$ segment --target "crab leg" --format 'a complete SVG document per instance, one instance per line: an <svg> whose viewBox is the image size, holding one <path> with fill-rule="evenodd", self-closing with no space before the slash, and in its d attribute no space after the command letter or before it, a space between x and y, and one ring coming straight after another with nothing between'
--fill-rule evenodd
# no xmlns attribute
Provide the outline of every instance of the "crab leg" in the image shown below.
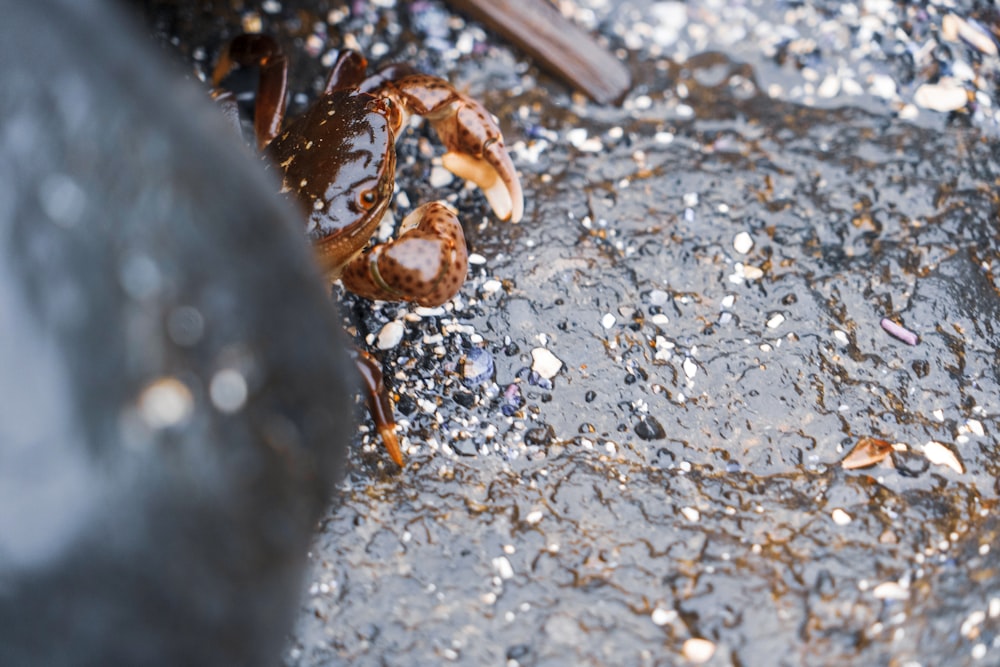
<svg viewBox="0 0 1000 667"><path fill-rule="evenodd" d="M362 88L394 102L399 113L393 120L396 135L406 121L409 113L426 118L432 124L448 152L442 157L442 164L456 175L474 183L483 191L495 214L501 219L519 223L523 215L523 194L518 176L505 146L502 134L493 117L480 103L456 90L451 84L437 77L415 73L407 68L390 68L382 73L376 74Z"/></svg>
<svg viewBox="0 0 1000 667"><path fill-rule="evenodd" d="M258 149L262 149L275 138L280 131L286 108L288 61L275 40L271 36L260 34L243 34L230 41L221 52L212 76L212 83L215 88L234 70L241 67L259 66L259 75L257 99L255 107L254 126ZM226 94L218 93L217 98Z"/></svg>
<svg viewBox="0 0 1000 667"><path fill-rule="evenodd" d="M468 255L462 227L454 211L442 202L432 202L418 207L405 218L400 226L400 235L397 239L373 246L346 265L340 277L345 288L366 298L375 299L412 301L422 306L433 307L445 303L457 293L466 277L468 264Z"/></svg>
<svg viewBox="0 0 1000 667"><path fill-rule="evenodd" d="M383 382L383 373L371 355L361 349L355 349L353 357L366 389L368 409L391 459L400 467L404 467L404 460L395 431L395 425L392 403Z"/></svg>

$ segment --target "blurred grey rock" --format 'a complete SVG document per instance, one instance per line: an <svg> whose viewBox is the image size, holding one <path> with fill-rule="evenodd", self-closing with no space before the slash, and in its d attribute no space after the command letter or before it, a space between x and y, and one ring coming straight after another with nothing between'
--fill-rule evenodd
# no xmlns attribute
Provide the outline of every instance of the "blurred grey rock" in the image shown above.
<svg viewBox="0 0 1000 667"><path fill-rule="evenodd" d="M0 36L0 321L0 665L139 664L274 664L297 604L309 538L341 465L350 423L347 379L354 376L342 356L337 319L291 213L268 194L274 191L239 147L201 89L171 72L146 51L137 29L100 2L49 1L6 4Z"/></svg>

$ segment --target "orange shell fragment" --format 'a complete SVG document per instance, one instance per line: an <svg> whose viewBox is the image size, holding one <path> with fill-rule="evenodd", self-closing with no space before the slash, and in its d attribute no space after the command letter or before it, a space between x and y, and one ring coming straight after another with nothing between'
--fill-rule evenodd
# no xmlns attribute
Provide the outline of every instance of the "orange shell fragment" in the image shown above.
<svg viewBox="0 0 1000 667"><path fill-rule="evenodd" d="M842 460L842 468L849 470L869 467L881 462L893 452L893 446L886 441L870 437L862 437L848 455Z"/></svg>

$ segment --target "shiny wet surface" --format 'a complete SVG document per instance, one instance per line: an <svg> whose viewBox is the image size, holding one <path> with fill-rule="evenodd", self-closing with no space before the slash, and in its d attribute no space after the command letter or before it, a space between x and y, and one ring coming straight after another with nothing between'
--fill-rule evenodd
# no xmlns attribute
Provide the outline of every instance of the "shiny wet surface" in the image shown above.
<svg viewBox="0 0 1000 667"><path fill-rule="evenodd" d="M293 54L293 90L308 98L322 77L322 52L343 42L330 26L326 46L309 55L310 35L332 18L366 50L390 44L384 58L408 57L478 96L499 118L525 186L526 219L517 227L492 219L480 194L436 176L426 152L435 142L423 127L401 141L397 219L424 200L447 196L463 217L473 262L463 293L441 309L422 309L342 297L347 325L382 358L395 397L408 467L398 473L369 433L358 433L347 479L318 530L301 615L284 657L287 665L355 664L668 665L701 658L692 637L710 640L712 665L987 664L999 654L1000 581L995 554L1000 320L997 207L998 152L990 129L940 113L902 121L884 108L813 109L760 92L754 69L715 52L691 57L685 64L632 53L635 88L621 109L594 106L529 68L522 58L434 3L318 13L283 2L279 12L254 16L299 51ZM173 5L150 8L158 33L176 37L182 56L201 52L202 64L252 13L191 17ZM893 454L875 467L847 471L839 464L859 439L871 436L896 444ZM886 317L919 335L912 347L880 328ZM402 338L376 340L388 323ZM794 76L776 67L761 77ZM472 38L468 52L450 46Z"/></svg>

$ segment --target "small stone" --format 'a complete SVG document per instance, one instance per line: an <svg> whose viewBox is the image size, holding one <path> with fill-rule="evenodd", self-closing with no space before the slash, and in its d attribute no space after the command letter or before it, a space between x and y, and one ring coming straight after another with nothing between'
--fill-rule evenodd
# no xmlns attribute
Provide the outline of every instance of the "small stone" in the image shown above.
<svg viewBox="0 0 1000 667"><path fill-rule="evenodd" d="M963 468L956 456L951 450L941 443L934 441L928 441L923 448L924 453L926 457L932 464L945 466L950 468L960 475L964 472Z"/></svg>
<svg viewBox="0 0 1000 667"><path fill-rule="evenodd" d="M441 188L447 186L452 182L454 177L453 174L442 166L434 165L431 170L428 180L429 185L435 188Z"/></svg>
<svg viewBox="0 0 1000 667"><path fill-rule="evenodd" d="M610 329L615 324L616 320L615 315L608 313L603 316L601 320L601 324L604 329Z"/></svg>
<svg viewBox="0 0 1000 667"><path fill-rule="evenodd" d="M680 511L683 516L690 522L698 522L700 519L700 512L696 508L688 507L683 507Z"/></svg>
<svg viewBox="0 0 1000 667"><path fill-rule="evenodd" d="M405 330L404 326L399 320L394 320L385 324L381 329L377 338L376 345L378 349L385 350L395 348L402 340Z"/></svg>
<svg viewBox="0 0 1000 667"><path fill-rule="evenodd" d="M835 508L831 514L832 520L838 525L843 526L849 524L852 520L852 516L840 508Z"/></svg>
<svg viewBox="0 0 1000 667"><path fill-rule="evenodd" d="M654 624L662 627L674 621L678 617L678 613L673 610L669 610L658 607L651 612L651 619Z"/></svg>
<svg viewBox="0 0 1000 667"><path fill-rule="evenodd" d="M778 313L770 318L767 322L766 325L768 328L775 329L779 327L785 320L784 314Z"/></svg>
<svg viewBox="0 0 1000 667"><path fill-rule="evenodd" d="M746 255L752 248L754 243L752 238L748 232L743 231L739 233L734 237L733 246L737 253Z"/></svg>
<svg viewBox="0 0 1000 667"><path fill-rule="evenodd" d="M526 515L525 520L528 524L532 525L536 525L541 521L543 517L543 513L538 510L533 510Z"/></svg>
<svg viewBox="0 0 1000 667"><path fill-rule="evenodd" d="M540 348L534 348L531 352L533 362L531 367L538 375L547 380L553 378L562 368L563 362L547 349L539 347Z"/></svg>
<svg viewBox="0 0 1000 667"><path fill-rule="evenodd" d="M964 108L969 102L967 91L956 81L949 79L943 79L935 84L924 84L919 87L914 94L914 101L917 106L939 112L947 112Z"/></svg>
<svg viewBox="0 0 1000 667"><path fill-rule="evenodd" d="M514 574L513 568L509 560L504 556L500 556L491 560L493 567L501 578L505 580L512 578Z"/></svg>
<svg viewBox="0 0 1000 667"><path fill-rule="evenodd" d="M683 367L685 374L688 379L693 379L697 372L698 368L696 363L689 358L686 358L683 363Z"/></svg>
<svg viewBox="0 0 1000 667"><path fill-rule="evenodd" d="M634 428L636 434L640 439L648 441L664 439L666 436L665 431L659 421L654 417L648 415L641 418L637 423Z"/></svg>
<svg viewBox="0 0 1000 667"><path fill-rule="evenodd" d="M695 664L703 664L710 660L715 653L716 647L714 643L708 640L700 638L692 638L685 641L683 645L682 652L686 659Z"/></svg>
<svg viewBox="0 0 1000 667"><path fill-rule="evenodd" d="M872 593L875 598L883 600L892 600L901 601L909 599L909 590L896 582L885 582L878 585L873 589Z"/></svg>

